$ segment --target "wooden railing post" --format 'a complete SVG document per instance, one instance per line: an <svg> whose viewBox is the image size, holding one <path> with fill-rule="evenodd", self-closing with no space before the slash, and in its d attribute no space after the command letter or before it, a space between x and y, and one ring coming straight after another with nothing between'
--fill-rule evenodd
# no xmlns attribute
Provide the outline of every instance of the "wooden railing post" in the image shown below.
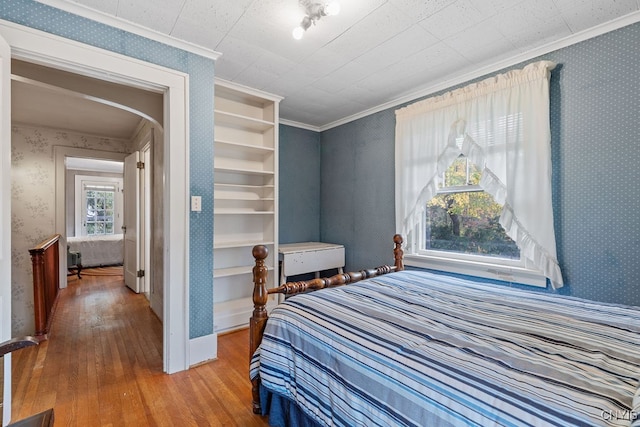
<svg viewBox="0 0 640 427"><path fill-rule="evenodd" d="M60 281L59 266L60 259L59 240L61 236L57 234L40 243L35 247L29 250L32 262L34 303L35 329L35 336L40 339L45 339L49 331L54 309L56 304Z"/></svg>
<svg viewBox="0 0 640 427"><path fill-rule="evenodd" d="M46 322L46 316L44 282L45 275L44 258L44 251L33 250L29 250L31 255L33 276L34 311L35 317L35 334L37 337L45 334Z"/></svg>

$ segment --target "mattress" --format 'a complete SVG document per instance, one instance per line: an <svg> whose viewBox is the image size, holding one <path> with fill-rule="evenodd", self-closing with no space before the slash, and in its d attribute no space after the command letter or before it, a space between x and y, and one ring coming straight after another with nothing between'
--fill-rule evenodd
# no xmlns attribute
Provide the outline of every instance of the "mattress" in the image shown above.
<svg viewBox="0 0 640 427"><path fill-rule="evenodd" d="M122 265L124 257L123 250L124 252L123 234L116 235L82 236L67 237L67 243L72 251L77 251L81 253L82 267L91 267L113 265Z"/></svg>
<svg viewBox="0 0 640 427"><path fill-rule="evenodd" d="M353 426L629 426L638 416L633 407L640 376L640 308L593 302L551 294L480 283L449 276L420 271L402 271L344 286L291 297L272 311L260 346L252 359L251 377L260 376L263 386L274 399L293 403L306 418L319 425Z"/></svg>

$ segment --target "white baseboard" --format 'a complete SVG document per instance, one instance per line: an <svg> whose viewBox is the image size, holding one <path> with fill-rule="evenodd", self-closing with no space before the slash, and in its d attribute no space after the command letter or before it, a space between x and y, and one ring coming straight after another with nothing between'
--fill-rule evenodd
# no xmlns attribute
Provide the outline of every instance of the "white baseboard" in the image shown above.
<svg viewBox="0 0 640 427"><path fill-rule="evenodd" d="M189 340L189 366L193 366L207 361L217 359L217 333L212 333L214 334L207 335Z"/></svg>

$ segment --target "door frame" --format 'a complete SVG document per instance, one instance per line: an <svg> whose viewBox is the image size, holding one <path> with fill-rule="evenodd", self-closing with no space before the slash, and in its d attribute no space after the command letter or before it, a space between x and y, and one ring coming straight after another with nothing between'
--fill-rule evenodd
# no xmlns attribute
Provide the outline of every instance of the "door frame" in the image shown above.
<svg viewBox="0 0 640 427"><path fill-rule="evenodd" d="M0 194L7 195L0 202L0 342L11 339L11 255L11 132L10 109L5 108L4 103L11 102L10 45L0 36ZM10 352L2 358L0 365L5 383L1 384L3 396L2 402L4 406L0 409L2 425L7 425L11 417L12 392L11 369L12 361Z"/></svg>
<svg viewBox="0 0 640 427"><path fill-rule="evenodd" d="M141 160L144 164L143 172L141 175L141 202L140 215L141 221L139 233L139 240L141 247L142 267L145 273L141 279L141 291L150 303L150 284L153 273L151 267L151 211L152 207L151 202L151 177L150 172L152 165L151 150L154 140L154 134L155 130L153 126L141 141L147 141L140 150L141 156Z"/></svg>
<svg viewBox="0 0 640 427"><path fill-rule="evenodd" d="M122 212L123 220L123 224L126 228L123 232L123 272L125 284L135 293L140 293L141 276L137 274L142 269L140 263L141 259L140 252L141 247L140 243L145 236L141 231L141 205L140 201L142 180L141 179L141 170L137 167L141 160L141 152L137 149L125 157L123 171L123 180L125 191L123 198L123 208ZM130 273L130 269L132 262L130 243L133 242L133 257L134 271ZM133 176L129 176L132 172Z"/></svg>
<svg viewBox="0 0 640 427"><path fill-rule="evenodd" d="M189 78L188 74L149 63L6 21L0 19L0 35L10 44L14 58L112 82L164 93L164 140L165 148L164 165L166 178L163 189L164 205L163 322L163 364L165 372L172 373L189 369L189 286L189 275L187 257L189 250L188 198L189 194L189 143L188 114ZM56 208L56 232L64 235L66 230L58 225L66 222L57 220L60 214L65 215ZM3 197L11 198L10 192ZM11 141L2 141L3 145Z"/></svg>

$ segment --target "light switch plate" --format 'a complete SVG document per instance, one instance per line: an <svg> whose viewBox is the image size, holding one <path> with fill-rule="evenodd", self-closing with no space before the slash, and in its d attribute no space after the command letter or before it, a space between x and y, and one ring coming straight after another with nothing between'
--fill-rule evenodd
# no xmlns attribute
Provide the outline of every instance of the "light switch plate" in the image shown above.
<svg viewBox="0 0 640 427"><path fill-rule="evenodd" d="M201 196L192 196L191 199L191 211L196 212L201 212L202 209L201 204L202 199Z"/></svg>

